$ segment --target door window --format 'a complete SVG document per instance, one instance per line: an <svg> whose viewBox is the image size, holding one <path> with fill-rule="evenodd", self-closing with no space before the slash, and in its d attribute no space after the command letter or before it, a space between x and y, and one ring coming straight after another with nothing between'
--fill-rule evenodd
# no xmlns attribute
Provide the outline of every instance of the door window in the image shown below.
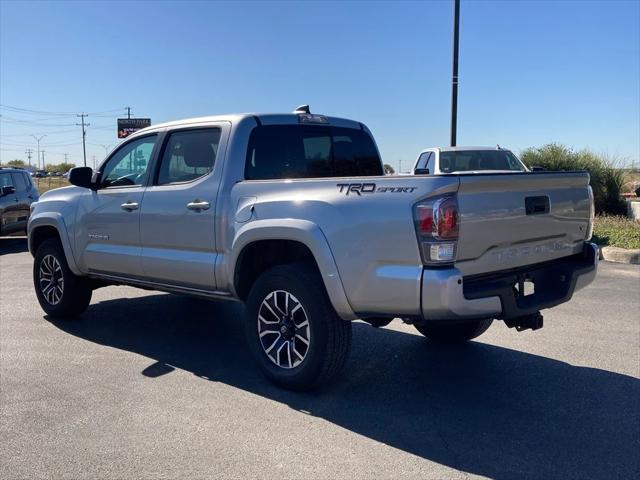
<svg viewBox="0 0 640 480"><path fill-rule="evenodd" d="M124 145L112 155L102 169L101 182L101 188L125 187L129 186L144 185L147 178L149 165L155 144L157 139L157 135L151 135L130 142Z"/></svg>
<svg viewBox="0 0 640 480"><path fill-rule="evenodd" d="M0 173L0 188L6 186L13 186L14 184L10 173Z"/></svg>
<svg viewBox="0 0 640 480"><path fill-rule="evenodd" d="M32 180L30 175L27 173L24 174L24 176L28 191L29 190L33 187L33 185Z"/></svg>
<svg viewBox="0 0 640 480"><path fill-rule="evenodd" d="M26 183L24 174L20 173L13 173L12 176L13 176L14 184L17 193L18 192L23 192L27 191L28 188Z"/></svg>
<svg viewBox="0 0 640 480"><path fill-rule="evenodd" d="M205 175L212 171L216 158L220 141L221 132L219 128L207 128L179 131L171 133L165 147L159 167L156 184L163 185L192 181Z"/></svg>
<svg viewBox="0 0 640 480"><path fill-rule="evenodd" d="M430 174L434 174L434 160L435 156L434 152L423 152L420 156L416 165L416 169L428 169Z"/></svg>

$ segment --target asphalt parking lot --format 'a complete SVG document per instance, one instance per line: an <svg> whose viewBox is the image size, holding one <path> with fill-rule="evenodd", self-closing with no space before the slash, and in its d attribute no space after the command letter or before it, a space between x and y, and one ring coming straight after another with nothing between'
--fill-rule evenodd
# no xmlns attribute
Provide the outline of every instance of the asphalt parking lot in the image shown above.
<svg viewBox="0 0 640 480"><path fill-rule="evenodd" d="M639 478L640 464L640 267L602 263L597 281L568 303L546 313L542 331L518 333L499 322L477 341L461 347L441 347L429 343L411 327L396 321L382 330L354 323L354 347L344 375L324 393L298 394L280 390L263 379L246 352L240 325L241 305L214 303L124 287L109 287L96 291L87 314L75 322L48 321L38 306L31 282L32 261L23 238L0 238L0 385L1 389L0 472L1 478L191 478L200 477L287 478L564 478Z"/></svg>

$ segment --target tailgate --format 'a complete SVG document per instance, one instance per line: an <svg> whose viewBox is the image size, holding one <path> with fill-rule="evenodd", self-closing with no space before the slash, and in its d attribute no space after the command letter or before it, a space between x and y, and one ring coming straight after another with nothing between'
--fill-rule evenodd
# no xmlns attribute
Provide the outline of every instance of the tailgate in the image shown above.
<svg viewBox="0 0 640 480"><path fill-rule="evenodd" d="M466 275L509 269L550 260L582 252L583 245L589 228L592 204L588 172L528 172L520 174L486 174L461 175L458 196L460 223L456 266Z"/></svg>

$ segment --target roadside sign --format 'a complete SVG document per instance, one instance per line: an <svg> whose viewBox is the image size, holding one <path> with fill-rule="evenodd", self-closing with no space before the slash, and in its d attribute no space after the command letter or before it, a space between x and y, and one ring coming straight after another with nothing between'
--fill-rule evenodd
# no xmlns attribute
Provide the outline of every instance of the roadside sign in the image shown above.
<svg viewBox="0 0 640 480"><path fill-rule="evenodd" d="M143 128L149 127L151 124L150 118L118 118L117 121L117 134L118 138L125 138L135 132Z"/></svg>

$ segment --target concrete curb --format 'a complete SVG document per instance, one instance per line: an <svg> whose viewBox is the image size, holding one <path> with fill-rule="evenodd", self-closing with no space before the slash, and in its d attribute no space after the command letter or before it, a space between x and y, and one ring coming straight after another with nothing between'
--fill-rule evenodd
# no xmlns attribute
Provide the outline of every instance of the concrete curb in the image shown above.
<svg viewBox="0 0 640 480"><path fill-rule="evenodd" d="M640 265L640 249L625 249L617 247L603 246L605 247L600 247L600 259L602 260L621 263Z"/></svg>

